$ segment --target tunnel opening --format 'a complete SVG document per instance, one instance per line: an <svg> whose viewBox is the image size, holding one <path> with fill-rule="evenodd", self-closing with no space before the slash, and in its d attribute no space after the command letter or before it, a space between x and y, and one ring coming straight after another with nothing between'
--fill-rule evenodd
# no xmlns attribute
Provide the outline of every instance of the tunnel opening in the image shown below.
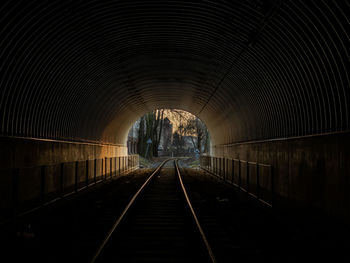
<svg viewBox="0 0 350 263"><path fill-rule="evenodd" d="M156 157L172 157L176 156L191 157L199 157L200 154L210 154L210 134L204 122L198 117L189 112L178 109L169 109L163 108L153 110L140 117L131 127L129 130L127 140L128 153L132 155L136 153L145 158L150 159Z"/></svg>
<svg viewBox="0 0 350 263"><path fill-rule="evenodd" d="M346 224L350 223L350 150L350 106L349 49L348 16L350 8L347 1L267 1L262 0L232 1L205 1L194 3L187 1L156 1L146 5L143 1L122 1L74 3L70 1L56 1L34 5L29 1L10 1L0 8L2 12L1 48L0 131L0 222L13 221L23 212L76 192L140 168L139 156L158 155L183 155L183 153L168 152L148 144L146 136L142 144L128 137L129 129L135 121L148 112L158 109L178 107L194 114L204 122L210 131L210 152L206 156L200 151L200 166L222 181L236 186L247 196L256 198L278 209L305 217L305 211L323 218L332 217Z"/></svg>

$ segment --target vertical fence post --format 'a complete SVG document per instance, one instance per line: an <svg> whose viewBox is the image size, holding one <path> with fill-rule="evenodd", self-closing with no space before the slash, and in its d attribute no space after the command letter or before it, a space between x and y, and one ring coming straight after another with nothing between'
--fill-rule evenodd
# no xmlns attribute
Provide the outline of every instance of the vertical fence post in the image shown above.
<svg viewBox="0 0 350 263"><path fill-rule="evenodd" d="M64 163L61 163L60 168L60 196L63 197L64 195Z"/></svg>
<svg viewBox="0 0 350 263"><path fill-rule="evenodd" d="M225 157L221 158L221 163L220 161L221 167L221 178L224 179L225 179L224 176L224 171L225 173L224 168L225 170L224 162L224 158Z"/></svg>
<svg viewBox="0 0 350 263"><path fill-rule="evenodd" d="M224 173L225 181L227 181L227 172L228 168L227 163L227 158L224 158Z"/></svg>
<svg viewBox="0 0 350 263"><path fill-rule="evenodd" d="M241 162L239 158L238 161L238 187L241 188Z"/></svg>
<svg viewBox="0 0 350 263"><path fill-rule="evenodd" d="M102 163L104 163L104 159L102 158L101 158L100 173L100 177L101 179L99 180L103 180L104 176L103 177L104 173L103 172L104 168L104 164Z"/></svg>
<svg viewBox="0 0 350 263"><path fill-rule="evenodd" d="M270 167L271 175L271 205L273 206L275 201L274 186L274 172L272 164Z"/></svg>
<svg viewBox="0 0 350 263"><path fill-rule="evenodd" d="M111 156L110 161L110 178L112 178L112 170L113 166L112 165L113 159Z"/></svg>
<svg viewBox="0 0 350 263"><path fill-rule="evenodd" d="M218 170L217 174L219 178L220 176L220 171L221 167L220 162L220 157L218 157L217 160L217 172Z"/></svg>
<svg viewBox="0 0 350 263"><path fill-rule="evenodd" d="M216 157L213 157L213 171L215 175L216 173Z"/></svg>
<svg viewBox="0 0 350 263"><path fill-rule="evenodd" d="M107 179L107 171L108 163L107 165L108 161L108 159L109 158L105 157L105 172L104 177L106 181Z"/></svg>
<svg viewBox="0 0 350 263"><path fill-rule="evenodd" d="M97 159L95 159L94 162L94 182L96 185L96 180L97 166Z"/></svg>
<svg viewBox="0 0 350 263"><path fill-rule="evenodd" d="M234 181L234 159L232 159L231 164L231 182L233 185Z"/></svg>
<svg viewBox="0 0 350 263"><path fill-rule="evenodd" d="M213 171L216 176L216 157L213 157Z"/></svg>
<svg viewBox="0 0 350 263"><path fill-rule="evenodd" d="M114 172L114 176L117 176L117 157L114 157L115 168Z"/></svg>
<svg viewBox="0 0 350 263"><path fill-rule="evenodd" d="M89 160L86 160L86 185L88 188L89 182Z"/></svg>
<svg viewBox="0 0 350 263"><path fill-rule="evenodd" d="M246 189L248 194L250 189L249 184L249 161L247 161L246 168L246 181L247 186Z"/></svg>
<svg viewBox="0 0 350 263"><path fill-rule="evenodd" d="M78 161L76 161L75 164L75 191L79 190L78 189Z"/></svg>
<svg viewBox="0 0 350 263"><path fill-rule="evenodd" d="M104 180L105 178L105 171L106 173L105 168L105 160L102 156L101 161L101 180Z"/></svg>
<svg viewBox="0 0 350 263"><path fill-rule="evenodd" d="M226 170L225 163L225 157L223 157L222 160L222 178L225 182L225 168Z"/></svg>
<svg viewBox="0 0 350 263"><path fill-rule="evenodd" d="M213 172L216 176L216 157L212 157L213 165Z"/></svg>
<svg viewBox="0 0 350 263"><path fill-rule="evenodd" d="M257 199L260 199L260 179L259 177L260 173L259 168L259 164L257 161L256 166L256 183L257 181L256 185L257 183L256 191Z"/></svg>
<svg viewBox="0 0 350 263"><path fill-rule="evenodd" d="M226 170L225 163L225 159L223 156L222 161L222 177L225 182L225 171L226 173L225 168Z"/></svg>
<svg viewBox="0 0 350 263"><path fill-rule="evenodd" d="M223 180L224 178L224 158L222 158L224 157L220 158L220 167L221 165L220 172L220 176Z"/></svg>
<svg viewBox="0 0 350 263"><path fill-rule="evenodd" d="M226 159L227 158L223 157L223 178L225 182L226 180Z"/></svg>

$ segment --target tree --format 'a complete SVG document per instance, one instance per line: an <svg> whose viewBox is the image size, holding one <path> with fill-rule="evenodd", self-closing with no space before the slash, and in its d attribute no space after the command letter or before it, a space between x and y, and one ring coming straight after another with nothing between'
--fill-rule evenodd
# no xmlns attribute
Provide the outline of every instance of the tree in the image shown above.
<svg viewBox="0 0 350 263"><path fill-rule="evenodd" d="M162 130L163 122L164 110L155 110L148 113L140 118L140 122L138 136L138 147L140 155L146 157L158 156L158 149L160 141ZM153 141L149 148L147 153L147 142L150 138Z"/></svg>
<svg viewBox="0 0 350 263"><path fill-rule="evenodd" d="M153 128L153 137L152 143L153 149L153 156L158 156L158 150L160 142L162 131L164 119L164 111L162 108L161 110L157 110L152 112L154 117Z"/></svg>
<svg viewBox="0 0 350 263"><path fill-rule="evenodd" d="M206 127L202 121L197 117L195 117L195 118L187 120L187 122L185 128L187 134L191 136L192 142L194 146L198 151L200 153L205 152L207 148L207 145L209 141L207 128ZM192 138L195 137L198 139L196 141Z"/></svg>
<svg viewBox="0 0 350 263"><path fill-rule="evenodd" d="M146 150L145 146L146 142L145 131L145 116L142 116L140 119L139 125L138 136L138 151L141 156L145 156L145 150Z"/></svg>
<svg viewBox="0 0 350 263"><path fill-rule="evenodd" d="M177 132L176 131L173 135L173 143L172 145L175 151L176 152L178 153L182 151L184 144L185 143L182 136Z"/></svg>
<svg viewBox="0 0 350 263"><path fill-rule="evenodd" d="M161 109L157 110L153 110L140 118L140 122L138 136L138 144L139 154L146 157L158 156L158 151L162 136L164 121L165 117L171 119L173 124L176 124L177 128L174 132L173 137L173 142L172 146L178 151L182 150L185 144L184 136L189 136L195 149L197 149L200 153L209 151L210 138L206 127L200 119L189 113L181 110L173 109ZM149 148L147 153L147 140L151 139L152 143Z"/></svg>
<svg viewBox="0 0 350 263"><path fill-rule="evenodd" d="M172 128L173 126L170 121L168 117L164 117L166 118L163 118L163 126L161 135L160 144L161 145L164 152L168 152L170 149L172 142L173 134L173 130Z"/></svg>

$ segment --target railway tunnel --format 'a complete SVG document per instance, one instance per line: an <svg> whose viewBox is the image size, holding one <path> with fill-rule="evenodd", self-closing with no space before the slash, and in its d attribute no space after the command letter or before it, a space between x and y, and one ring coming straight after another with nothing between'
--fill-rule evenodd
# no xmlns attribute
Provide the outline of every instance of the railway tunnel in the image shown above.
<svg viewBox="0 0 350 263"><path fill-rule="evenodd" d="M89 179L96 170L106 174L137 166L137 157L127 156L126 142L128 130L139 117L152 110L162 108L175 108L188 111L203 120L211 134L211 155L203 157L202 168L221 164L232 172L234 160L270 166L269 191L273 193L273 206L282 209L311 209L345 221L350 218L349 113L349 1L324 1L253 0L237 1L66 1L34 1L7 1L1 5L1 68L0 116L1 126L0 180L2 221L11 218L17 204L39 199L45 194L54 196L61 187L80 184L79 176ZM66 177L59 179L63 172Z"/></svg>

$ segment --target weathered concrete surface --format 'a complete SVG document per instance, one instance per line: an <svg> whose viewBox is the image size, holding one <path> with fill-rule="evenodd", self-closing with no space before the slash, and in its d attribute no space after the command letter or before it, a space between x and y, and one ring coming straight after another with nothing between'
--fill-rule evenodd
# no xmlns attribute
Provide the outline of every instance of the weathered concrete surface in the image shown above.
<svg viewBox="0 0 350 263"><path fill-rule="evenodd" d="M282 207L288 208L292 207L325 212L326 214L344 219L350 219L350 133L342 133L278 140L254 142L250 143L240 143L228 145L218 145L213 147L213 155L228 158L238 158L244 160L255 162L259 162L272 165L274 170L274 175L275 205Z"/></svg>
<svg viewBox="0 0 350 263"><path fill-rule="evenodd" d="M121 170L125 170L126 164L126 157L120 159L116 157L127 155L127 147L120 145L77 143L49 140L14 138L10 138L0 137L0 205L1 213L0 220L4 220L12 214L27 210L37 205L73 191L111 174Z"/></svg>
<svg viewBox="0 0 350 263"><path fill-rule="evenodd" d="M107 158L127 155L127 147L124 145L102 144L69 142L63 141L51 140L31 139L11 137L0 137L0 169L7 169L29 167L54 164L58 163L96 159Z"/></svg>

